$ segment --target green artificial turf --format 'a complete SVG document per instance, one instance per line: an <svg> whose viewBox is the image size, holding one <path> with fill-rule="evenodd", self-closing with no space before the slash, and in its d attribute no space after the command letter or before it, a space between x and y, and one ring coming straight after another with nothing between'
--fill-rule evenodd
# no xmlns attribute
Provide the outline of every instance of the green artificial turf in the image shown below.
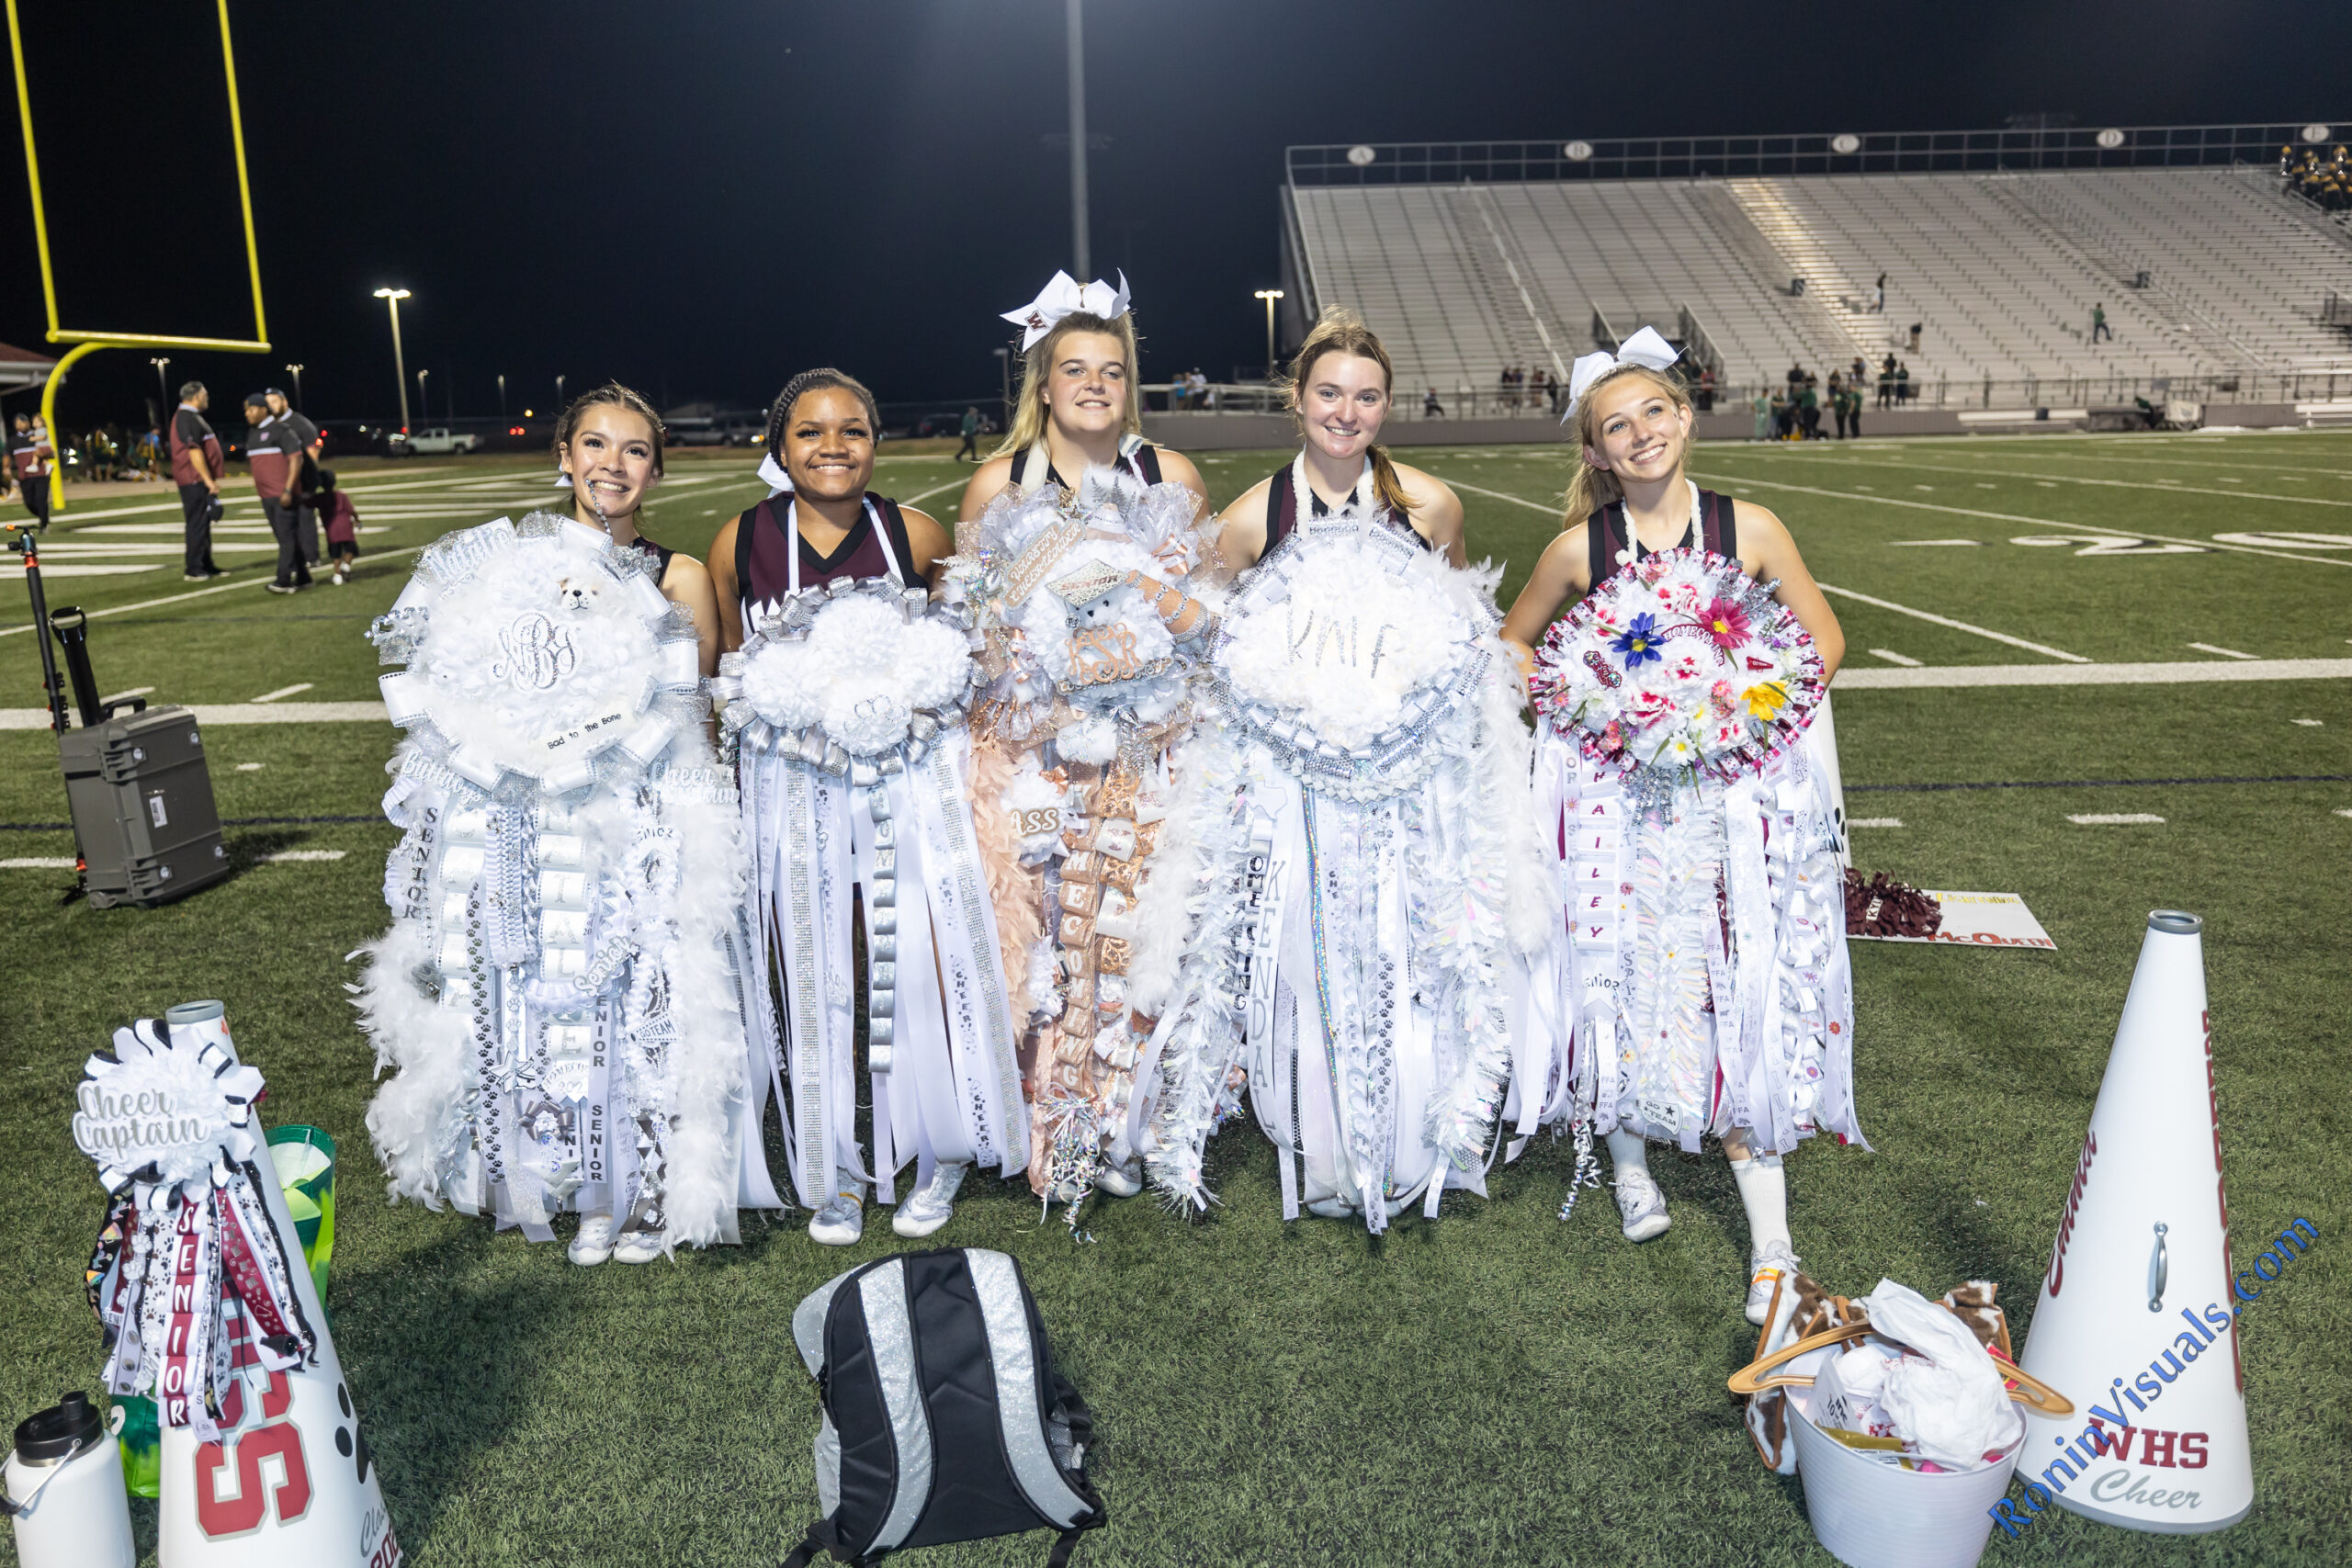
<svg viewBox="0 0 2352 1568"><path fill-rule="evenodd" d="M2323 1238L2242 1320L2257 1499L2245 1522L2215 1537L2149 1537L2047 1514L2016 1542L1995 1533L1987 1562L2336 1563L2352 1541L2352 1322L2346 1183L2347 852L2352 852L2352 688L2340 679L2276 682L1841 692L1837 710L1850 815L1897 826L1857 829L1857 863L1929 886L2021 893L2058 944L2047 953L1855 943L1858 1102L1872 1152L1810 1145L1790 1161L1791 1220L1808 1273L1849 1294L1891 1276L1933 1293L1971 1276L1997 1280L2022 1337L2150 908L2201 912L2230 1204L2242 1253L2301 1215ZM119 1023L195 997L223 998L243 1054L269 1077L266 1120L322 1124L343 1145L332 1325L401 1536L416 1565L769 1562L810 1520L815 1393L789 1345L791 1307L834 1271L903 1247L876 1215L858 1247L817 1248L791 1213L747 1218L744 1243L642 1269L582 1269L473 1220L383 1202L364 1126L373 1059L347 1009L345 954L380 930L384 727L350 724L213 727L206 741L237 874L187 902L146 912L59 902L71 873L0 869L0 909L17 962L0 1000L1 1414L11 1421L95 1379L100 1357L80 1277L103 1198L66 1125L81 1061ZM1080 1563L1822 1563L1796 1483L1757 1463L1723 1380L1747 1359L1744 1221L1721 1157L1653 1156L1676 1226L1640 1248L1623 1242L1604 1188L1561 1224L1570 1148L1545 1136L1432 1223L1408 1216L1384 1239L1328 1221L1282 1224L1272 1150L1245 1118L1211 1145L1216 1209L1187 1223L1146 1199L1092 1209L1080 1242L1019 1188L975 1181L941 1242L1000 1247L1021 1258L1064 1364L1102 1419L1092 1462L1114 1521L1080 1549ZM2352 656L2351 568L2228 550L2115 557L2008 541L2096 526L2211 544L2215 533L2352 534L2352 439L2252 435L2185 439L1960 441L1702 449L1701 475L1775 508L1828 584L2103 660L2207 660L2192 640L2277 659ZM282 599L240 588L93 621L102 688L156 685L152 701L237 702L301 681L300 702L369 699L378 665L359 633L405 579L403 548L549 492L540 466L460 463L353 479L417 487L359 499L363 515L447 508L468 515L386 520L354 585ZM1559 450L1406 454L1464 488L1473 554L1506 559L1506 601L1554 529ZM49 736L0 732L0 858L72 854ZM1838 598L1857 669L1880 647L1933 665L2051 662L1972 633ZM759 491L741 456L680 462L650 532L691 550ZM99 609L185 592L174 570L59 581L51 597ZM1044 1537L915 1553L915 1563L1035 1563ZM883 468L880 486L906 498L960 480L952 462L910 457ZM1277 454L1218 455L1202 465L1219 501L1265 474ZM2125 811L2162 823L2094 828L2069 816ZM27 694L30 638L0 637ZM286 849L346 851L336 862L265 863ZM2295 776L2324 782L2075 784Z"/></svg>

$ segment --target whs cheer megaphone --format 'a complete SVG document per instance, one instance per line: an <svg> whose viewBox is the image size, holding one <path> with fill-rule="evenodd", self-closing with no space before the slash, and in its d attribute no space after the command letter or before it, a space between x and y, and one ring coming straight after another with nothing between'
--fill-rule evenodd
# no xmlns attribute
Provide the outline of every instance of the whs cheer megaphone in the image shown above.
<svg viewBox="0 0 2352 1568"><path fill-rule="evenodd" d="M2212 1532L2239 1521L2252 1505L2253 1484L2229 1254L2228 1222L2199 917L2176 911L2152 913L2020 1363L2090 1414L2087 1427L2033 1420L2017 1472L2036 1508L2044 1501L2111 1525L2162 1533Z"/></svg>
<svg viewBox="0 0 2352 1568"><path fill-rule="evenodd" d="M108 1336L107 1385L117 1397L152 1393L161 1421L160 1568L400 1568L401 1551L290 1212L251 1115L262 1075L238 1061L220 1001L188 1003L116 1032L114 1055L92 1055L76 1096L75 1143L96 1160L113 1199L94 1270L96 1304Z"/></svg>

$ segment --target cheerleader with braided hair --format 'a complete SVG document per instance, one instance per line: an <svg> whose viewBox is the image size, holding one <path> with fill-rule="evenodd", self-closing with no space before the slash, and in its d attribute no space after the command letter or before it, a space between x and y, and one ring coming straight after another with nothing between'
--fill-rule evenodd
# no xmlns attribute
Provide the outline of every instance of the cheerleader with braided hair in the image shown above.
<svg viewBox="0 0 2352 1568"><path fill-rule="evenodd" d="M726 649L718 691L732 700L724 722L736 739L761 954L752 987L783 1037L795 1181L817 1242L845 1246L859 1239L866 1189L893 1202L897 1171L914 1160L917 1187L892 1220L899 1235L927 1236L948 1222L958 1188L975 1163L1014 1176L1030 1152L1011 1007L969 804L970 750L961 717L971 662L964 633L931 604L935 566L953 549L946 529L928 514L870 491L878 427L873 394L841 370L819 367L795 377L775 400L762 472L774 492L720 529L710 554ZM859 1128L852 924L864 927L872 1119L865 1135Z"/></svg>

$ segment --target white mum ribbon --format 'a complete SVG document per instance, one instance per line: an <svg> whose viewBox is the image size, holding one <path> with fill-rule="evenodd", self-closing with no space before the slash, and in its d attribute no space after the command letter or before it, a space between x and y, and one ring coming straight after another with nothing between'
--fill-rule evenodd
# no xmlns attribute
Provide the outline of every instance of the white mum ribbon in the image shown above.
<svg viewBox="0 0 2352 1568"><path fill-rule="evenodd" d="M1081 287L1067 272L1057 271L1034 301L1025 306L1001 314L1001 319L1024 329L1021 347L1024 353L1069 315L1083 312L1112 321L1126 314L1130 307L1130 290L1122 270L1116 288L1100 279Z"/></svg>
<svg viewBox="0 0 2352 1568"><path fill-rule="evenodd" d="M1675 364L1680 357L1679 352L1652 327L1644 326L1621 342L1615 354L1601 350L1576 358L1570 370L1570 399L1562 422L1573 417L1587 390L1600 378L1630 364L1662 371Z"/></svg>

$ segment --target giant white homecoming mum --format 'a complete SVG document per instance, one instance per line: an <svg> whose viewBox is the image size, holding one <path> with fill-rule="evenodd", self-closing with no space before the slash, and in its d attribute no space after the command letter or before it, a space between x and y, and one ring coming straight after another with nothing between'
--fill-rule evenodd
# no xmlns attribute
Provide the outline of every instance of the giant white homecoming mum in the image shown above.
<svg viewBox="0 0 2352 1568"><path fill-rule="evenodd" d="M1826 791L1801 738L1826 693L1822 661L1801 623L1731 559L1683 548L1630 562L1555 623L1539 651L1531 690L1542 721L1536 773L1544 831L1567 846L1565 906L1555 964L1562 1013L1574 1018L1573 1096L1561 1113L1580 1130L1633 1132L1696 1150L1702 1136L1747 1129L1767 1150L1785 1152L1820 1129L1859 1143L1851 1089L1852 998L1845 942L1842 885Z"/></svg>
<svg viewBox="0 0 2352 1568"><path fill-rule="evenodd" d="M837 1192L837 1171L894 1195L894 1173L911 1157L923 1188L941 1161L1020 1172L1030 1155L1013 1021L968 795L970 759L966 716L976 670L962 611L930 604L926 589L878 578L831 581L754 608L744 649L722 661L727 727L737 736L763 951L752 979L763 1012L776 977L791 1057L791 1135L797 1188L805 1205L820 1210ZM853 889L864 890L873 1167L868 1170L858 1136L854 1048L855 982L852 939Z"/></svg>
<svg viewBox="0 0 2352 1568"><path fill-rule="evenodd" d="M1154 1037L1150 1105L1137 1108L1154 1179L1182 1202L1204 1203L1203 1144L1237 1108L1245 1079L1258 1121L1281 1148L1285 1218L1297 1214L1304 1154L1304 1199L1318 1213L1360 1213L1374 1231L1418 1195L1430 1213L1446 1185L1480 1190L1508 1088L1532 1127L1551 1073L1551 1030L1530 1010L1529 964L1546 951L1548 854L1532 830L1528 741L1491 598L1496 570L1455 570L1400 531L1348 514L1306 523L1239 583L1208 657L1206 712L1178 758L1186 791L1167 855L1192 917L1182 964Z"/></svg>
<svg viewBox="0 0 2352 1568"><path fill-rule="evenodd" d="M393 1069L367 1118L396 1196L484 1213L543 1240L557 1212L606 1214L676 1244L735 1241L737 1207L776 1204L756 1132L773 1063L753 1058L740 999L742 898L734 785L709 749L695 626L659 592L647 558L569 519L538 513L451 534L425 551L411 583L370 632L385 662L406 668L381 680L391 720L405 728L384 809L404 834L386 870L391 929L373 944L358 1004L382 1068Z"/></svg>

